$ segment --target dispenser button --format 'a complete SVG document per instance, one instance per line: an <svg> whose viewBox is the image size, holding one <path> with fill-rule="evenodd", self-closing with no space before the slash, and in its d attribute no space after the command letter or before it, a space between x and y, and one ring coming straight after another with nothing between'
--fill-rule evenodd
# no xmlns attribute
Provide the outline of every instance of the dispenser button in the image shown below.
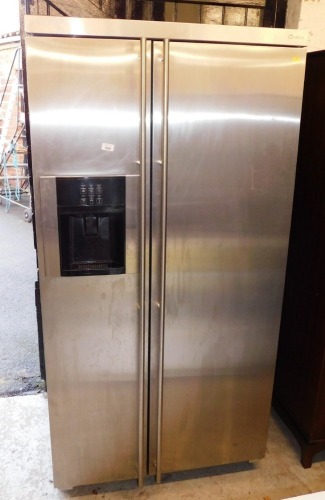
<svg viewBox="0 0 325 500"><path fill-rule="evenodd" d="M104 199L100 196L97 196L96 199L96 204L98 205L102 204L103 200Z"/></svg>
<svg viewBox="0 0 325 500"><path fill-rule="evenodd" d="M87 203L87 198L85 197L81 197L80 200L80 204L82 205L86 205Z"/></svg>
<svg viewBox="0 0 325 500"><path fill-rule="evenodd" d="M98 231L97 222L97 217L95 216L86 216L84 219L85 230L85 234L88 236L97 235Z"/></svg>
<svg viewBox="0 0 325 500"><path fill-rule="evenodd" d="M93 195L94 193L94 187L91 183L91 185L89 185L88 190L89 195Z"/></svg>
<svg viewBox="0 0 325 500"><path fill-rule="evenodd" d="M87 190L87 189L86 185L82 184L80 187L80 192L82 195L86 194Z"/></svg>
<svg viewBox="0 0 325 500"><path fill-rule="evenodd" d="M96 193L97 195L101 195L103 190L102 189L102 185L100 184L96 184Z"/></svg>

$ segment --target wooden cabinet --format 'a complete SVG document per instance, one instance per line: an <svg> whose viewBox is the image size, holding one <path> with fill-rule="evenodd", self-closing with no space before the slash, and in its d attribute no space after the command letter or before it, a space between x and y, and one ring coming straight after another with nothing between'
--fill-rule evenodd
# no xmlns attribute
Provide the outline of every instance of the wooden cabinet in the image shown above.
<svg viewBox="0 0 325 500"><path fill-rule="evenodd" d="M276 409L294 433L301 446L301 463L306 468L311 466L314 454L325 449L325 51L308 54L297 167L297 172L292 223L279 345L275 379L273 403Z"/></svg>

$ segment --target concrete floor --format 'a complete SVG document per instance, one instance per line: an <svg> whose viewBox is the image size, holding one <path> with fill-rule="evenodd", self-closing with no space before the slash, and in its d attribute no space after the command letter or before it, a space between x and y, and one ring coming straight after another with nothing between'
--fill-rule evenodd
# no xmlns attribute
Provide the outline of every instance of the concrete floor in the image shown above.
<svg viewBox="0 0 325 500"><path fill-rule="evenodd" d="M130 489L135 487L135 482L118 483L76 488L69 492L57 491L53 486L52 478L49 431L46 393L33 395L0 398L0 498L4 500L39 500L45 498L56 500L75 498L86 500L91 498L112 499L155 498L163 500L184 499L250 500L278 500L325 490L325 452L316 456L311 469L303 469L299 461L299 450L295 440L279 418L274 413L271 420L266 457L255 464L242 463L214 468L212 477L205 477L202 471L195 476L188 474L169 475L168 481L160 485L148 485L141 489ZM325 495L317 496L317 500L324 499Z"/></svg>
<svg viewBox="0 0 325 500"><path fill-rule="evenodd" d="M37 388L40 383L40 373L38 351L38 342L35 305L34 298L34 283L36 279L36 254L34 249L32 224L24 222L23 208L12 205L8 213L5 212L5 206L4 201L0 206L0 356L0 395L16 394Z"/></svg>

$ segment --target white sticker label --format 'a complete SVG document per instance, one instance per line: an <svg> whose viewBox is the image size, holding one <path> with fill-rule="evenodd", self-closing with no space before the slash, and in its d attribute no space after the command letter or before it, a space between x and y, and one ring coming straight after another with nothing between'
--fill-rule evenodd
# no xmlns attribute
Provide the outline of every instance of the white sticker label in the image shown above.
<svg viewBox="0 0 325 500"><path fill-rule="evenodd" d="M115 147L113 144L106 143L102 143L101 148L101 150L111 152L113 152Z"/></svg>

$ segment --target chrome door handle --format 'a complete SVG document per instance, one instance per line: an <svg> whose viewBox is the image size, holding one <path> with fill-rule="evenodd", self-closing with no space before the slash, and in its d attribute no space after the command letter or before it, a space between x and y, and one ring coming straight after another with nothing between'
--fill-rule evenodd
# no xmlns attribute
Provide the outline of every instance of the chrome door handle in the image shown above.
<svg viewBox="0 0 325 500"><path fill-rule="evenodd" d="M143 487L144 481L144 410L145 406L144 404L145 356L145 283L146 277L145 273L146 259L146 164L146 39L142 37L141 42L141 105L140 128L141 139L140 146L140 227L140 305L139 328L140 332L139 339L139 405L138 450L138 481L139 487Z"/></svg>
<svg viewBox="0 0 325 500"><path fill-rule="evenodd" d="M167 208L167 184L168 162L168 127L169 83L169 40L164 39L164 51L163 60L164 64L163 77L163 109L162 162L162 177L161 216L162 243L161 248L161 265L160 269L161 275L160 298L159 344L159 357L158 380L158 403L157 444L157 462L156 479L157 483L161 483L161 459L162 425L163 399L163 373L164 351L165 312L165 296L166 274L166 242Z"/></svg>

